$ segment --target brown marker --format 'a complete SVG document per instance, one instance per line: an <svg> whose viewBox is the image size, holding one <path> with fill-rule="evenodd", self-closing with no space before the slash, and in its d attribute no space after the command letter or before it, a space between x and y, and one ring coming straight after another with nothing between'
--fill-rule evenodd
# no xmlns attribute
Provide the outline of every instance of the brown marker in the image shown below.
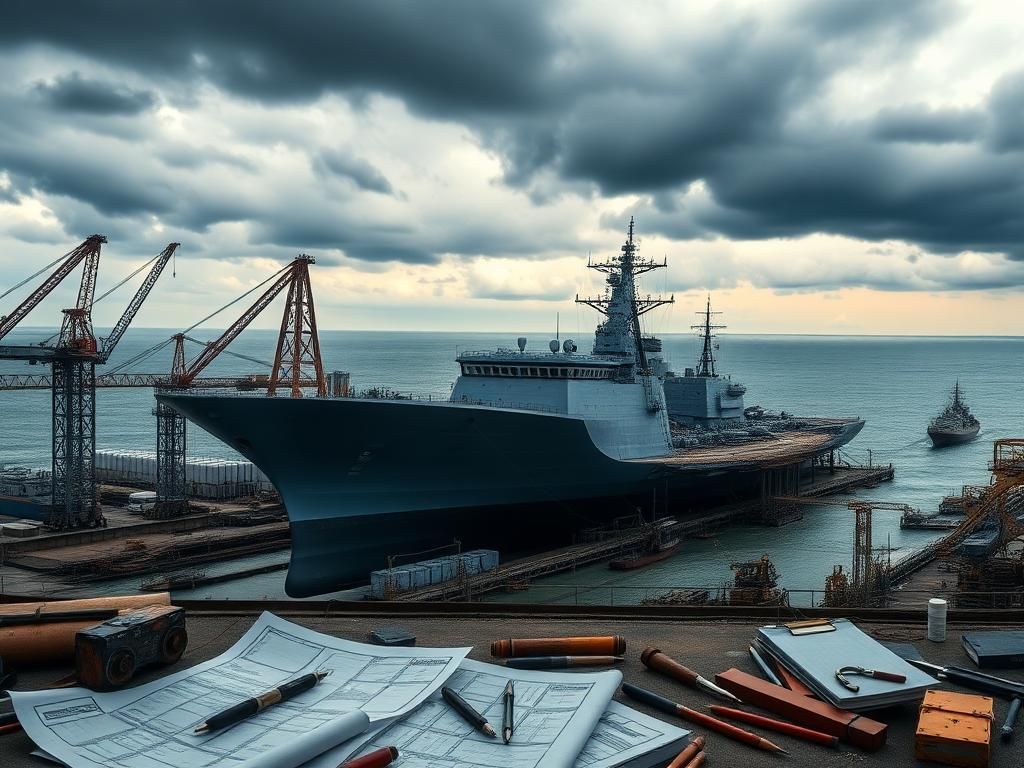
<svg viewBox="0 0 1024 768"><path fill-rule="evenodd" d="M605 636L601 637L574 637L498 640L491 643L491 655L500 658L507 658L537 656L618 656L625 654L626 640L620 636Z"/></svg>
<svg viewBox="0 0 1024 768"><path fill-rule="evenodd" d="M712 694L735 703L741 703L740 699L694 671L684 666L654 647L648 647L641 653L641 661L648 668L672 678L688 686L706 691Z"/></svg>

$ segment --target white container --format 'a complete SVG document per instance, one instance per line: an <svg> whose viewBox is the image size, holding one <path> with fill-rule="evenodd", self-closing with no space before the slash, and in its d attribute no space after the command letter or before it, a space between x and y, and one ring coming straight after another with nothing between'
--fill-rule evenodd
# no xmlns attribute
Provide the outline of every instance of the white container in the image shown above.
<svg viewBox="0 0 1024 768"><path fill-rule="evenodd" d="M933 598L929 600L928 607L927 639L934 642L944 642L946 638L946 625L948 605L946 600L938 598Z"/></svg>

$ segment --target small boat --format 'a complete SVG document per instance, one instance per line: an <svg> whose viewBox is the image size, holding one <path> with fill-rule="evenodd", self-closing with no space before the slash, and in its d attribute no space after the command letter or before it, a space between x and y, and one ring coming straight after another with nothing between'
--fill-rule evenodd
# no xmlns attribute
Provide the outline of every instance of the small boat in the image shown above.
<svg viewBox="0 0 1024 768"><path fill-rule="evenodd" d="M975 439L980 429L980 423L963 400L958 380L952 392L950 402L941 414L932 420L927 428L927 432L935 448L965 443Z"/></svg>
<svg viewBox="0 0 1024 768"><path fill-rule="evenodd" d="M613 560L609 563L609 569L621 571L639 569L668 558L672 556L678 549L680 545L679 539L672 539L661 544L657 547L644 553L634 553L633 557Z"/></svg>

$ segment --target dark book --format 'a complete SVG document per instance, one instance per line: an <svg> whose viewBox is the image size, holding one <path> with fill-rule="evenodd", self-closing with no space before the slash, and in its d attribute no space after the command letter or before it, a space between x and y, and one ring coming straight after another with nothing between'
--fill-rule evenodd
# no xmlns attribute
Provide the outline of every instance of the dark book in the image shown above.
<svg viewBox="0 0 1024 768"><path fill-rule="evenodd" d="M1001 630L999 631L971 632L962 634L962 642L966 653L979 668L1020 667L1024 666L1024 630Z"/></svg>

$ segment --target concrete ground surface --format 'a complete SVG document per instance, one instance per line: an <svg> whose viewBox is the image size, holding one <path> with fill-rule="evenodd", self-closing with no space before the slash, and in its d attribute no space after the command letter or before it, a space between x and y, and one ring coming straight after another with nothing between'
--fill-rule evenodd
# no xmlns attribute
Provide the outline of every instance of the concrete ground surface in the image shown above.
<svg viewBox="0 0 1024 768"><path fill-rule="evenodd" d="M760 621L735 621L533 617L520 616L435 618L404 616L378 617L338 615L327 617L297 611L280 614L317 631L352 640L366 641L369 631L382 626L401 627L417 635L417 646L473 646L472 658L488 662L490 641L500 638L620 634L627 638L627 661L621 668L625 680L654 690L698 710L720 701L644 669L639 660L641 650L651 644L707 677L731 667L758 673L746 650ZM917 704L865 713L889 725L888 742L882 750L870 753L845 745L836 750L803 742L783 735L749 727L791 751L789 756L770 756L695 725L680 724L707 738L707 765L735 768L782 765L812 768L885 766L889 768L935 765L916 761L913 756L913 735L917 719ZM201 662L227 649L256 619L254 612L241 614L193 612L188 615L189 648L175 670ZM933 643L926 640L924 625L857 622L878 640L914 643L927 661L973 667L961 647L960 634L969 627L951 626L945 643ZM30 755L32 744L22 732L0 737L0 766L6 768L39 767L48 764ZM1019 768L1024 765L1024 722L1020 722L1018 738L1007 744L993 736L991 768ZM66 667L22 671L17 688L23 690L42 688L70 671ZM996 699L995 734L1005 717L1008 702ZM151 671L137 679L142 683L169 671L165 668ZM655 717L666 717L623 698L620 692L617 697ZM995 673L1015 680L1024 678L1021 670ZM10 711L7 701L0 703L0 712Z"/></svg>

